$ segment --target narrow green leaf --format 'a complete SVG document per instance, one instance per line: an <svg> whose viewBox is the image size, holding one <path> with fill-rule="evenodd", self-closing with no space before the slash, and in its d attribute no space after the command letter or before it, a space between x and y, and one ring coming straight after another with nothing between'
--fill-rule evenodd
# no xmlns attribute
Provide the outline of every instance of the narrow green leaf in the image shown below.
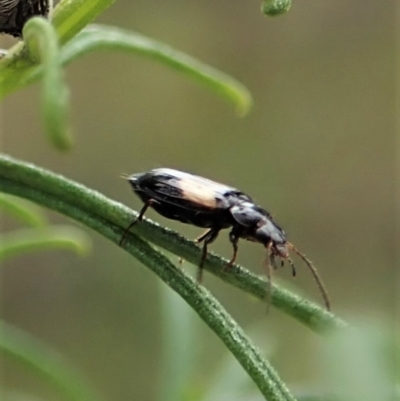
<svg viewBox="0 0 400 401"><path fill-rule="evenodd" d="M70 226L49 226L47 227L15 230L11 232L0 235L0 261L10 257L16 256L28 252L34 252L46 250L65 249L72 251L80 255L86 255L89 251L91 243L89 236L80 229Z"/></svg>
<svg viewBox="0 0 400 401"><path fill-rule="evenodd" d="M200 340L197 335L196 324L191 308L174 292L162 282L160 282L160 287L162 318L162 327L161 325L163 343L162 347L163 353L161 367L160 382L161 384L158 393L158 401L179 401L184 399L184 393L188 387L193 368L196 365L194 360L196 356L198 345Z"/></svg>
<svg viewBox="0 0 400 401"><path fill-rule="evenodd" d="M175 49L168 45L151 39L139 34L116 28L99 25L93 25L82 32L62 49L62 64L64 65L83 55L96 50L117 50L140 55L153 59L173 68L204 85L227 100L234 104L240 117L246 115L252 104L252 96L246 87L238 81L230 76ZM0 61L0 99L6 95L24 87L38 79L43 73L43 68L34 64L29 60L20 45L10 53L10 57ZM74 5L71 9L67 7L63 12L59 11L61 6L56 8L54 15L54 22L57 27L57 16L74 10L77 3L82 2L87 6L87 2L82 0L68 2ZM78 23L72 18L66 20L65 25ZM63 43L64 39L61 33L59 40ZM66 1L59 4L66 4Z"/></svg>
<svg viewBox="0 0 400 401"><path fill-rule="evenodd" d="M63 44L73 37L88 24L92 21L112 4L116 0L61 0L55 8L51 16L52 22L57 32L59 43ZM42 72L41 68L35 64L32 60L27 57L27 53L23 42L19 42L8 51L8 55L0 61L0 99L6 95L24 87L32 82L39 77Z"/></svg>
<svg viewBox="0 0 400 401"><path fill-rule="evenodd" d="M186 75L190 78L200 83L234 105L240 116L246 115L252 104L252 98L248 89L234 78L165 44L136 33L102 25L92 25L83 31L61 49L61 64L66 65L78 58L91 52L99 50L106 50L123 51L135 55L140 55L157 61ZM0 68L0 98L39 79L44 70L39 66L30 66L22 62L18 65Z"/></svg>
<svg viewBox="0 0 400 401"><path fill-rule="evenodd" d="M325 388L332 398L338 401L392 401L396 399L395 371L396 367L392 340L382 322L364 323L333 333L328 344L324 344L324 352L319 354L321 358L319 365L324 368L325 378Z"/></svg>
<svg viewBox="0 0 400 401"><path fill-rule="evenodd" d="M44 120L47 132L52 143L60 150L66 150L70 148L72 144L72 138L69 131L68 122L69 96L68 89L64 81L63 71L59 53L58 41L56 32L50 22L43 18L36 17L29 20L26 24L23 30L23 35L30 57L43 65L43 95L42 104Z"/></svg>
<svg viewBox="0 0 400 401"><path fill-rule="evenodd" d="M28 369L34 373L40 375L46 382L54 387L63 397L67 401L94 401L100 399L95 396L82 379L81 375L74 370L61 356L51 349L32 337L27 333L9 324L4 321L0 320L0 353L10 358L19 362Z"/></svg>
<svg viewBox="0 0 400 401"><path fill-rule="evenodd" d="M208 88L229 101L235 105L239 114L244 116L252 105L252 98L250 93L246 87L234 78L163 43L144 36L137 33L102 25L92 25L78 35L62 49L62 58L64 63L68 63L77 58L83 55L96 50L118 50L133 54L138 54L160 62L180 72L185 74L192 79L199 82Z"/></svg>
<svg viewBox="0 0 400 401"><path fill-rule="evenodd" d="M54 10L52 17L52 21L57 31L60 43L64 43L76 35L81 30L101 14L116 1L114 0L61 0Z"/></svg>
<svg viewBox="0 0 400 401"><path fill-rule="evenodd" d="M32 203L17 197L8 195L0 194L0 210L9 215L15 218L28 225L36 227L42 227L48 223L45 216L41 209Z"/></svg>

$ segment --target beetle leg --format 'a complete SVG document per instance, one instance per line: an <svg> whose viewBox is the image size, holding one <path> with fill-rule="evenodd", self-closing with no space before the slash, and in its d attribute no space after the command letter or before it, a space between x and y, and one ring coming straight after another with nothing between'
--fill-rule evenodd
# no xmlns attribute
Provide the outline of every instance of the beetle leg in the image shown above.
<svg viewBox="0 0 400 401"><path fill-rule="evenodd" d="M224 271L226 271L230 269L234 263L236 259L238 250L238 246L239 236L236 235L233 229L232 230L229 234L229 239L232 245L233 249L233 254L230 261L228 263L224 268Z"/></svg>
<svg viewBox="0 0 400 401"><path fill-rule="evenodd" d="M141 222L145 213L148 208L149 207L155 203L156 201L152 199L149 199L144 205L140 211L138 217L130 223L128 227L125 230L119 242L119 246L122 246L125 240L127 234L133 226L139 222Z"/></svg>
<svg viewBox="0 0 400 401"><path fill-rule="evenodd" d="M266 246L268 254L268 256L266 260L266 270L268 282L267 283L266 293L267 309L267 313L269 312L269 308L271 304L272 298L272 278L271 261L271 257L273 257L274 259L273 242L269 241Z"/></svg>
<svg viewBox="0 0 400 401"><path fill-rule="evenodd" d="M206 238L213 229L208 229L210 230L207 230L193 241L197 242L195 243L200 243L206 239Z"/></svg>
<svg viewBox="0 0 400 401"><path fill-rule="evenodd" d="M201 258L200 260L199 267L197 273L197 281L201 284L203 272L203 266L207 256L207 246L215 240L219 234L220 228L211 228L206 234L201 236L201 241L204 241Z"/></svg>

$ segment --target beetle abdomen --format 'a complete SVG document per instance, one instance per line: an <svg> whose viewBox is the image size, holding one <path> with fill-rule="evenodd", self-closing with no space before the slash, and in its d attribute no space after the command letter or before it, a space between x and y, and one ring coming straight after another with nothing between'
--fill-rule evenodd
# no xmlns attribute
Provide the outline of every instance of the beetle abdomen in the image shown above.
<svg viewBox="0 0 400 401"><path fill-rule="evenodd" d="M234 188L197 176L171 169L162 168L160 169L155 169L145 173L136 174L129 177L129 181L132 186L135 193L145 202L154 201L151 205L157 212L167 218L205 228L214 227L226 228L233 225L234 221L229 211L230 207L240 199L251 199L246 195Z"/></svg>

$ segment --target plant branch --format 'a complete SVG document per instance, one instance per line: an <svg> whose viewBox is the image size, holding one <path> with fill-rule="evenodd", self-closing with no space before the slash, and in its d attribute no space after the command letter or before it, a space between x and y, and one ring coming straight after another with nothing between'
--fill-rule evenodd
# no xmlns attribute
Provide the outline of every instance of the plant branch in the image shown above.
<svg viewBox="0 0 400 401"><path fill-rule="evenodd" d="M269 363L252 344L243 331L204 286L200 285L183 270L173 265L170 260L159 252L154 250L146 241L134 234L131 234L124 248L136 258L154 272L183 298L198 314L210 328L214 331L245 369L268 401L295 401L286 386ZM107 216L101 215L106 207L111 214L121 207L98 194L102 199L102 206L98 209L99 204L92 197L95 193L78 184L68 181L61 177L1 155L0 160L0 190L27 198L64 214L95 230L107 238L116 243L120 240L123 230L121 226ZM47 178L46 184L37 189L40 176L44 174ZM89 196L82 200L76 190L83 190ZM25 183L30 181L30 185L26 187Z"/></svg>
<svg viewBox="0 0 400 401"><path fill-rule="evenodd" d="M60 150L68 150L72 144L72 137L70 134L68 124L69 92L64 80L64 76L61 61L57 35L54 28L49 21L43 18L36 17L29 20L24 27L23 34L29 56L42 65L43 73L43 87L42 98L43 118L50 141Z"/></svg>
<svg viewBox="0 0 400 401"><path fill-rule="evenodd" d="M90 221L97 219L107 225L114 227L119 234L110 238L113 242L118 243L125 229L132 220L137 217L137 213L118 202L111 200L98 192L58 175L30 164L22 162L4 155L0 155L0 190L9 193L26 198L83 222L84 216L90 215ZM274 284L272 288L271 300L272 305L296 319L315 331L320 333L337 328L345 327L346 323L324 309L286 290L280 288ZM197 265L200 259L201 251L197 244L172 231L146 219L133 227L133 232L156 245L180 256L191 263ZM268 302L266 281L243 267L235 265L227 272L223 270L228 261L211 253L207 258L204 268L231 284L247 292L264 301ZM127 234L127 245L134 238L134 234Z"/></svg>

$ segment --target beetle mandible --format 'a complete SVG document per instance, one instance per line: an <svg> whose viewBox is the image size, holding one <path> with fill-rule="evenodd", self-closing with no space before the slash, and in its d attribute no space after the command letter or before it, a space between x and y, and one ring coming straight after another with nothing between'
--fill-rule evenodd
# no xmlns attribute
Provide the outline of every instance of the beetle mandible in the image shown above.
<svg viewBox="0 0 400 401"><path fill-rule="evenodd" d="M121 247L128 232L134 225L142 220L147 209L151 207L161 215L167 218L200 227L207 228L206 232L195 240L199 243L203 243L202 253L197 278L201 282L203 266L207 256L207 247L215 240L222 229L231 228L229 239L233 248L233 254L225 269L228 269L233 265L237 256L239 238L263 244L267 250L267 271L269 286L271 282L271 266L276 269L276 258L280 258L282 266L286 259L292 267L292 276L296 275L295 265L289 255L289 251L293 250L307 265L316 281L325 303L326 308L330 311L330 301L324 285L311 261L288 241L285 233L266 210L255 204L251 197L237 189L199 176L168 168L159 168L126 177L134 191L144 203L138 217L126 229L120 241Z"/></svg>

